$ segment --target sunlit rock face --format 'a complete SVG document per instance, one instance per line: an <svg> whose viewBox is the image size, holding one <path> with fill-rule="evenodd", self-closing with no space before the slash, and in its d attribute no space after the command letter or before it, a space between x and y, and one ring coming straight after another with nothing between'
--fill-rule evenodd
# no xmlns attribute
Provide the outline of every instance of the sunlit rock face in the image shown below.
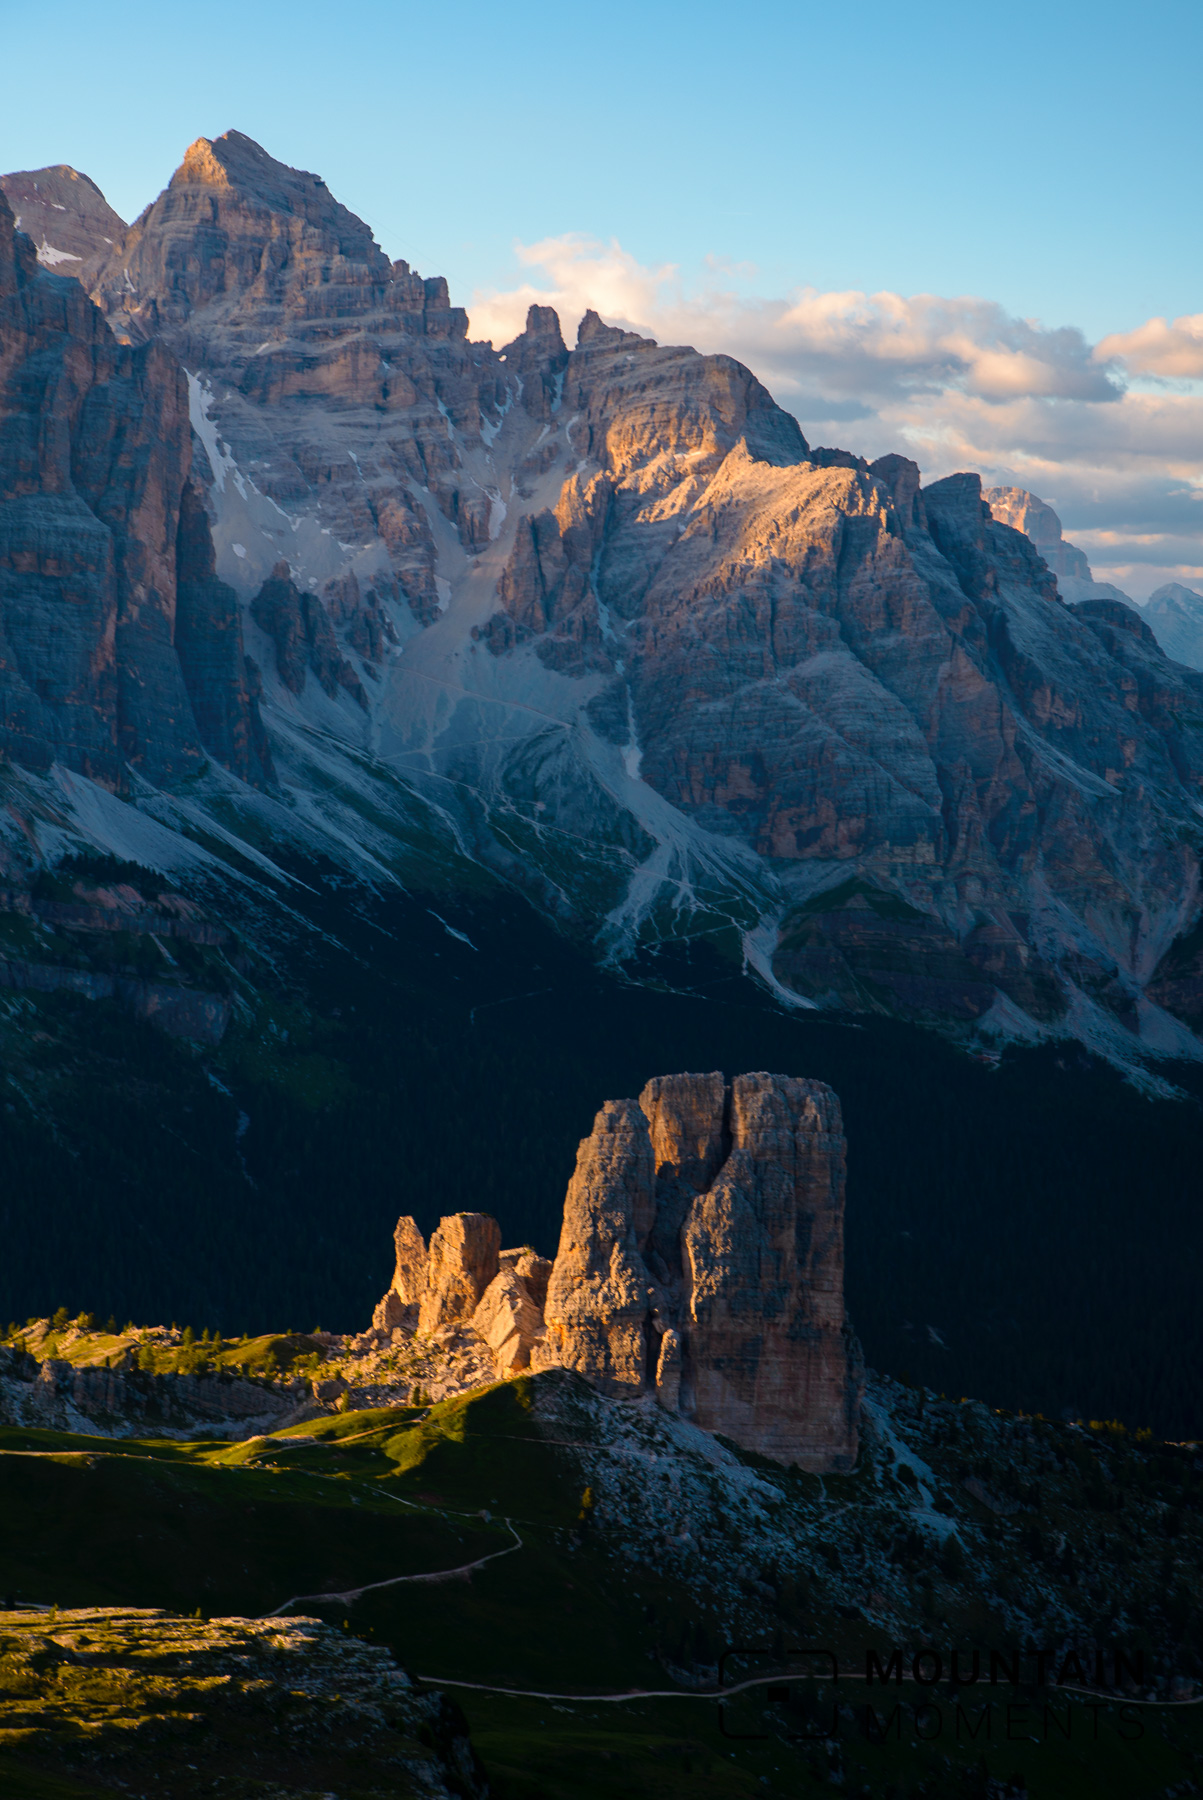
<svg viewBox="0 0 1203 1800"><path fill-rule="evenodd" d="M1054 509L1028 490L1014 487L993 487L984 491L983 497L996 521L1010 526L1027 536L1055 576L1087 581L1092 581L1090 565L1085 553L1064 539L1061 521Z"/></svg>
<svg viewBox="0 0 1203 1800"><path fill-rule="evenodd" d="M1112 583L1096 580L1085 553L1064 538L1061 520L1053 507L1028 490L1014 487L992 487L982 492L995 520L1022 532L1028 537L1056 579L1061 598L1070 603L1091 599L1111 598L1133 605L1130 597Z"/></svg>
<svg viewBox="0 0 1203 1800"><path fill-rule="evenodd" d="M424 1335L470 1322L484 1294L499 1273L500 1226L489 1214L459 1213L443 1219L430 1239L417 1329Z"/></svg>
<svg viewBox="0 0 1203 1800"><path fill-rule="evenodd" d="M639 1101L607 1102L579 1152L545 1307L546 1334L533 1348L534 1367L567 1366L616 1399L654 1393L663 1406L762 1454L813 1469L849 1468L856 1457L857 1351L846 1324L843 1295L844 1140L838 1099L825 1084L754 1073L726 1084L721 1075L664 1077L649 1083Z"/></svg>
<svg viewBox="0 0 1203 1800"><path fill-rule="evenodd" d="M397 1221L395 1277L373 1316L374 1342L400 1343L407 1334L446 1345L479 1339L501 1377L558 1367L570 1369L612 1400L654 1401L703 1428L777 1460L819 1470L851 1469L856 1459L861 1356L846 1319L843 1300L845 1144L838 1097L823 1083L763 1073L741 1075L729 1084L717 1073L673 1075L650 1080L639 1098L605 1102L580 1150L565 1200L559 1246L553 1263L526 1247L501 1252L499 1226L489 1215L464 1213L442 1219L427 1247L411 1217Z"/></svg>
<svg viewBox="0 0 1203 1800"><path fill-rule="evenodd" d="M491 495L457 480L457 432L479 445L483 406L493 410L506 398L496 359L466 345L467 314L451 305L443 278L420 279L403 261L392 265L374 242L370 229L333 198L319 176L277 163L240 132L193 143L168 187L134 225L94 280L93 291L117 332L135 342L157 335L220 393L221 433L260 494L284 506L321 503L329 551L322 574L329 580L342 569L336 543L371 544L381 550L359 567L369 592L393 599L399 577L415 614L427 620L438 614L434 542L424 508L414 500L410 484L431 495L468 546L488 542ZM251 571L264 576L258 527L250 536ZM296 547L283 529L275 553Z"/></svg>
<svg viewBox="0 0 1203 1800"><path fill-rule="evenodd" d="M551 1264L528 1247L500 1252L500 1227L490 1215L462 1213L441 1219L428 1248L412 1217L400 1217L395 1230L396 1263L392 1283L373 1313L372 1330L386 1340L397 1332L444 1338L470 1328L487 1346L502 1377L528 1369L532 1345L543 1334L543 1306Z"/></svg>
<svg viewBox="0 0 1203 1800"><path fill-rule="evenodd" d="M339 744L348 752L332 845L352 840L365 752L406 797L395 807L401 864L418 796L431 828L621 956L642 943L705 930L741 937L749 967L812 1003L937 1021L960 1032L1073 1032L1119 1060L1198 1048L1149 985L1199 915L1203 685L1105 607L1123 597L1082 577L1054 513L1021 490L983 492L973 473L923 486L913 462L815 448L749 371L731 359L658 344L587 313L574 337L542 306L510 345L474 344L443 283L390 262L317 176L285 167L237 132L193 145L167 189L128 232L92 285L119 335L169 346L185 365L219 579L239 592L276 753L299 786L316 779L297 727L321 731L324 788Z"/></svg>
<svg viewBox="0 0 1203 1800"><path fill-rule="evenodd" d="M46 271L0 195L0 749L14 761L40 771L56 761L111 788L123 788L131 773L165 784L201 771L208 753L248 780L267 780L271 764L245 666L237 595L214 576L208 521L190 480L191 437L184 375L162 343L121 346L77 281Z"/></svg>

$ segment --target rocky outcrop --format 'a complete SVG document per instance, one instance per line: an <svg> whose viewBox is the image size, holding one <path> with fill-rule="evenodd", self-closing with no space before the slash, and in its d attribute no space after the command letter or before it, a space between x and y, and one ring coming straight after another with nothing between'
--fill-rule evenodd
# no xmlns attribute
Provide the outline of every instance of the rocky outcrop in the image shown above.
<svg viewBox="0 0 1203 1800"><path fill-rule="evenodd" d="M96 184L67 164L0 175L0 187L15 217L16 228L28 234L35 244L39 263L57 273L85 280L91 264L103 262L124 236L128 226L110 207Z"/></svg>
<svg viewBox="0 0 1203 1800"><path fill-rule="evenodd" d="M191 477L182 489L177 540L177 580L175 646L201 742L220 763L251 784L264 785L275 778L270 749L258 705L260 685L256 666L244 655L240 609L235 591L217 578L211 533L198 484Z"/></svg>
<svg viewBox="0 0 1203 1800"><path fill-rule="evenodd" d="M541 1366L560 1365L578 1371L604 1394L632 1397L648 1385L649 1323L655 1291L641 1251L655 1222L654 1165L646 1121L636 1100L608 1101L598 1114L591 1137L582 1141L565 1202L560 1240L549 1283L545 1308L547 1338L539 1353Z"/></svg>
<svg viewBox="0 0 1203 1800"><path fill-rule="evenodd" d="M760 1453L807 1467L852 1467L856 1453L856 1387L843 1298L843 1213L845 1149L838 1099L824 1084L780 1076L750 1075L735 1078L730 1093L730 1152L708 1188L694 1199L682 1228L681 1405L698 1423Z"/></svg>
<svg viewBox="0 0 1203 1800"><path fill-rule="evenodd" d="M983 495L994 519L1025 534L1055 577L1062 598L1071 603L1091 599L1111 598L1132 604L1129 597L1111 583L1096 581L1085 553L1063 538L1061 520L1052 507L1028 490L1012 487L996 487L984 490Z"/></svg>
<svg viewBox="0 0 1203 1800"><path fill-rule="evenodd" d="M238 1436L253 1423L268 1426L295 1408L299 1395L288 1390L260 1385L228 1372L153 1374L139 1369L132 1351L113 1359L116 1366L76 1365L64 1358L36 1357L26 1351L0 1346L0 1423L55 1429L113 1431L118 1437L132 1429L203 1432L224 1428Z"/></svg>
<svg viewBox="0 0 1203 1800"><path fill-rule="evenodd" d="M665 1075L649 1082L637 1100L607 1100L577 1153L554 1264L527 1247L499 1252L500 1228L486 1213L460 1213L441 1221L427 1252L412 1218L398 1220L394 1281L372 1320L377 1332L433 1333L467 1327L489 1347L500 1375L567 1367L612 1400L654 1396L663 1407L761 1454L812 1469L850 1469L856 1460L859 1365L843 1302L843 1213L845 1142L836 1094L823 1084L779 1075Z"/></svg>
<svg viewBox="0 0 1203 1800"><path fill-rule="evenodd" d="M844 1142L837 1098L822 1084L756 1073L726 1084L720 1075L667 1077L649 1083L638 1101L607 1102L579 1151L545 1309L546 1336L533 1349L535 1367L565 1365L614 1398L654 1393L663 1406L762 1454L810 1468L851 1468L856 1456L857 1354L843 1315Z"/></svg>
<svg viewBox="0 0 1203 1800"><path fill-rule="evenodd" d="M412 1217L401 1216L394 1232L396 1258L392 1284L373 1314L373 1327L377 1332L416 1331L424 1337L469 1325L485 1297L503 1273L506 1279L480 1317L493 1332L512 1284L518 1280L511 1263L501 1269L499 1224L489 1215L477 1213L460 1213L441 1219L427 1246ZM503 1332L499 1344L509 1335Z"/></svg>
<svg viewBox="0 0 1203 1800"><path fill-rule="evenodd" d="M428 495L469 544L487 544L496 492L461 473L464 448L481 447L507 397L503 370L490 347L467 345L467 314L451 304L444 279L419 277L405 262L389 263L366 225L335 200L319 176L280 164L240 132L192 144L166 190L131 227L94 279L92 291L119 335L135 343L160 337L217 393L222 438L236 462L253 469L254 492L287 509L320 504L327 543L295 544L294 567L321 584L340 571L334 541L373 548L362 572L378 572L383 547L386 567L419 618L438 615L434 540L423 502ZM263 579L260 539L239 520L245 564L228 572Z"/></svg>
<svg viewBox="0 0 1203 1800"><path fill-rule="evenodd" d="M493 1352L500 1374L508 1376L530 1368L532 1348L543 1333L542 1312L521 1275L512 1267L502 1267L485 1291L471 1316L471 1325Z"/></svg>
<svg viewBox="0 0 1203 1800"><path fill-rule="evenodd" d="M500 1228L493 1217L479 1213L459 1213L443 1219L431 1237L419 1315L418 1331L427 1336L438 1330L469 1323L484 1294L499 1272Z"/></svg>
<svg viewBox="0 0 1203 1800"><path fill-rule="evenodd" d="M286 562L279 562L252 602L250 611L256 623L272 638L275 649L276 670L285 688L297 695L305 688L307 669L312 671L325 692L332 698L342 687L366 710L367 701L363 686L347 659L340 654L326 609L316 595L298 590Z"/></svg>
<svg viewBox="0 0 1203 1800"><path fill-rule="evenodd" d="M1023 533L1028 537L1055 576L1087 581L1093 580L1086 554L1063 538L1061 521L1054 509L1029 491L1014 487L995 487L984 490L983 497L994 519Z"/></svg>
<svg viewBox="0 0 1203 1800"><path fill-rule="evenodd" d="M411 1216L401 1216L394 1230L395 1268L391 1285L373 1314L373 1328L379 1331L390 1332L397 1328L415 1330L426 1284L428 1257L425 1241Z"/></svg>
<svg viewBox="0 0 1203 1800"><path fill-rule="evenodd" d="M192 453L184 372L159 342L134 349L118 344L78 284L39 267L31 240L14 230L6 201L0 200L0 746L14 761L39 770L56 760L117 789L131 770L158 784L199 771L207 751L246 776L263 775L261 731L241 671L240 627L230 597L204 582L206 521L184 505ZM183 619L179 609L180 556L184 562Z"/></svg>
<svg viewBox="0 0 1203 1800"><path fill-rule="evenodd" d="M502 1250L499 1259L501 1270L510 1269L522 1280L541 1318L544 1309L552 1265L551 1259L541 1256L528 1245L518 1249Z"/></svg>
<svg viewBox="0 0 1203 1800"><path fill-rule="evenodd" d="M578 1152L554 1264L527 1247L501 1252L499 1227L487 1214L458 1214L442 1220L427 1250L412 1218L397 1222L397 1272L372 1321L377 1334L471 1332L488 1347L500 1376L557 1367L572 1370L613 1400L652 1396L667 1410L762 1454L813 1469L849 1469L856 1460L860 1355L845 1318L843 1295L844 1140L838 1099L825 1084L765 1073L740 1076L729 1084L717 1073L656 1077L636 1100L607 1101Z"/></svg>

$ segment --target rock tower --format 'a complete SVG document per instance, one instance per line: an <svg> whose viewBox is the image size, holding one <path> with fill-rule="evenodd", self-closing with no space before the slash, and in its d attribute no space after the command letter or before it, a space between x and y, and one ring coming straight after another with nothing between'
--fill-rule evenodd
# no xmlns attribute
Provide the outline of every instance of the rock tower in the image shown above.
<svg viewBox="0 0 1203 1800"><path fill-rule="evenodd" d="M844 1137L838 1097L824 1083L767 1073L744 1074L729 1083L719 1073L670 1075L649 1081L639 1098L606 1102L579 1148L554 1265L528 1251L501 1251L497 1225L480 1214L443 1219L427 1250L411 1219L399 1221L397 1275L374 1320L378 1329L416 1328L424 1335L469 1326L492 1347L500 1373L566 1366L612 1399L651 1397L703 1428L777 1460L815 1470L850 1469L856 1459L860 1353L846 1321L843 1294Z"/></svg>

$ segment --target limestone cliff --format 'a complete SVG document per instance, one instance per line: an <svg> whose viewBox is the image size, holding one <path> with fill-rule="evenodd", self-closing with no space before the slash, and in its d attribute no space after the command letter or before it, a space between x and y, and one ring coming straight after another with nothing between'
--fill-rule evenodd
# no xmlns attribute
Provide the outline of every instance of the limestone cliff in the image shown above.
<svg viewBox="0 0 1203 1800"><path fill-rule="evenodd" d="M608 1102L579 1153L545 1308L546 1337L534 1347L534 1365L572 1367L605 1392L630 1398L654 1391L662 1404L762 1455L812 1468L851 1467L856 1455L857 1355L846 1324L843 1297L844 1140L837 1096L821 1083L753 1073L726 1085L720 1075L666 1077L648 1084L638 1102Z"/></svg>
<svg viewBox="0 0 1203 1800"><path fill-rule="evenodd" d="M749 968L816 1004L905 1015L994 1036L1073 1033L1122 1062L1197 1051L1156 972L1200 916L1203 683L1119 620L1120 596L1084 579L1053 512L1022 490L982 490L971 472L926 485L908 460L813 446L746 367L584 317L571 350L552 310L533 307L525 331L502 349L473 341L443 282L391 262L316 175L284 166L238 132L193 144L167 188L117 244L91 287L119 336L182 358L216 548L215 577L237 591L259 663L275 745L297 790L320 785L332 855L376 837L383 807L404 854L430 828L620 956L665 936L738 929ZM367 757L382 781L369 800L361 794Z"/></svg>
<svg viewBox="0 0 1203 1800"><path fill-rule="evenodd" d="M989 506L994 519L1024 533L1031 541L1055 576L1092 582L1090 564L1084 552L1064 539L1061 521L1054 509L1030 491L1014 487L993 487L984 491L983 498Z"/></svg>
<svg viewBox="0 0 1203 1800"><path fill-rule="evenodd" d="M3 703L0 748L15 761L39 770L56 761L117 789L132 771L158 784L199 771L207 752L245 777L262 779L271 765L246 681L236 596L213 577L208 525L197 490L189 488L191 445L185 375L158 341L135 349L119 344L78 283L40 268L31 239L14 230L8 203L0 196L0 699Z"/></svg>
<svg viewBox="0 0 1203 1800"><path fill-rule="evenodd" d="M1144 604L1142 615L1168 657L1193 669L1203 670L1203 595L1181 583L1171 582L1157 588Z"/></svg>
<svg viewBox="0 0 1203 1800"><path fill-rule="evenodd" d="M654 1396L665 1409L762 1454L813 1469L847 1469L856 1462L859 1352L845 1319L843 1295L844 1142L838 1099L824 1084L764 1073L738 1077L682 1074L649 1081L639 1099L606 1102L580 1149L565 1201L559 1248L553 1265L526 1249L499 1253L500 1229L487 1215L461 1214L442 1220L427 1250L411 1218L398 1221L395 1279L373 1318L374 1342L395 1343L416 1330L419 1339L452 1340L465 1332L488 1348L498 1375L564 1366L614 1400Z"/></svg>

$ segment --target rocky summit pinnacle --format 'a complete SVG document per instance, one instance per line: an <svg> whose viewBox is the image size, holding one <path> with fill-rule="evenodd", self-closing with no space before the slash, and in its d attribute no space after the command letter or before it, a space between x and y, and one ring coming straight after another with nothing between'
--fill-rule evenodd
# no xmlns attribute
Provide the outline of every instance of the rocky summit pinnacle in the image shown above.
<svg viewBox="0 0 1203 1800"><path fill-rule="evenodd" d="M533 1365L572 1367L613 1398L655 1393L662 1405L754 1451L809 1468L850 1468L856 1456L857 1353L845 1319L843 1288L844 1141L838 1098L822 1083L762 1073L736 1077L681 1075L652 1080L637 1101L607 1102L578 1154L545 1306L546 1336L534 1347Z"/></svg>

